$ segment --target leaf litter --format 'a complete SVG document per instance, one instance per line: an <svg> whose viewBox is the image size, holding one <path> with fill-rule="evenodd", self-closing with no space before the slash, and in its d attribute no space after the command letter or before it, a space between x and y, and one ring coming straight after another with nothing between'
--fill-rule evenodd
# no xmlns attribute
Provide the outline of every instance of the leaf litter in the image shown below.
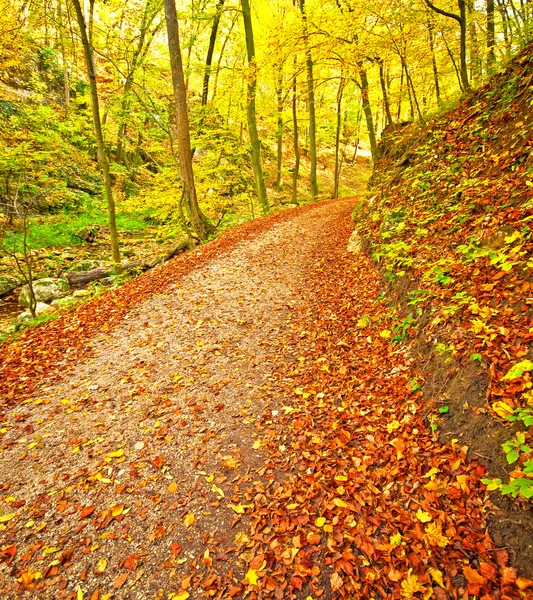
<svg viewBox="0 0 533 600"><path fill-rule="evenodd" d="M410 385L416 366L380 332L392 329L379 296L382 281L366 257L346 254L352 200L297 209L281 217L264 219L203 250L199 258L184 257L126 290L126 303L115 309L118 296L93 304L95 318L86 331L59 337L85 318L83 311L26 335L16 349L1 350L14 370L3 384L8 403L2 415L0 585L1 598L158 598L469 598L529 598L533 582L515 573L504 550L495 548L486 530L485 488L479 484L486 469L457 443L440 445L424 424L422 394ZM48 366L32 366L36 383L20 379L44 340L65 350L72 343L71 363L77 366L67 374L54 352ZM102 318L110 311L109 331L102 331ZM41 373L53 375L47 383Z"/></svg>

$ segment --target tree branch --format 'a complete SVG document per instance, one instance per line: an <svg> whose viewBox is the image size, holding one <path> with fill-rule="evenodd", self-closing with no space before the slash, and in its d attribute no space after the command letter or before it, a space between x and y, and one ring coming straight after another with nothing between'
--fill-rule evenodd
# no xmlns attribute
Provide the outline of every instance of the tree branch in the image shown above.
<svg viewBox="0 0 533 600"><path fill-rule="evenodd" d="M457 15L453 13L449 12L446 11L437 7L430 2L430 0L425 0L426 5L434 11L443 16L454 19L455 20L460 24L461 24L461 18Z"/></svg>

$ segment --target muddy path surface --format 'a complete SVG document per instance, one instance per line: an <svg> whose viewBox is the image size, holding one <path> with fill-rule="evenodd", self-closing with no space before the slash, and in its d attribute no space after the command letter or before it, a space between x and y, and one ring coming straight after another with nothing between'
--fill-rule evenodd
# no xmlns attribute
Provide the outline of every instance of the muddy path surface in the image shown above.
<svg viewBox="0 0 533 600"><path fill-rule="evenodd" d="M123 290L131 304L119 313L115 295L92 308L96 324L109 314L113 327L75 329L82 312L20 342L5 361L13 373L9 397L2 410L2 452L0 456L0 598L76 599L299 598L498 598L526 598L533 583L512 569L506 549L495 549L485 526L490 507L480 481L485 469L457 443L441 445L424 423L422 399L417 383L416 362L391 344L392 326L382 299L383 284L367 257L346 253L353 199L294 209L283 216L258 221L245 236L236 229L220 247L209 245ZM51 352L49 370L34 367L35 382L29 387L15 365L30 369L35 343L63 344L62 330L69 341L70 361Z"/></svg>

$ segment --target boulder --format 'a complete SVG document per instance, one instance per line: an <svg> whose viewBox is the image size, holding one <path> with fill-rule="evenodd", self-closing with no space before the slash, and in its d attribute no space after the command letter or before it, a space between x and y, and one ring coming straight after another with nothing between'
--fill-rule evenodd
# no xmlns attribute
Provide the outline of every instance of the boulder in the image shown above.
<svg viewBox="0 0 533 600"><path fill-rule="evenodd" d="M35 312L37 316L44 313L49 312L54 310L54 307L42 302L37 302ZM33 318L30 312L27 311L20 314L18 318L21 321L30 320Z"/></svg>
<svg viewBox="0 0 533 600"><path fill-rule="evenodd" d="M0 276L0 296L4 295L11 291L20 285L21 281L17 277L11 276Z"/></svg>
<svg viewBox="0 0 533 600"><path fill-rule="evenodd" d="M55 299L61 298L70 294L70 286L67 280L63 279L45 278L33 281L33 288L37 302L41 302L45 303ZM29 307L30 303L30 292L29 288L26 284L21 290L18 301L20 306Z"/></svg>
<svg viewBox="0 0 533 600"><path fill-rule="evenodd" d="M353 253L360 252L364 251L364 240L356 230L354 230L349 239L347 247L347 252Z"/></svg>

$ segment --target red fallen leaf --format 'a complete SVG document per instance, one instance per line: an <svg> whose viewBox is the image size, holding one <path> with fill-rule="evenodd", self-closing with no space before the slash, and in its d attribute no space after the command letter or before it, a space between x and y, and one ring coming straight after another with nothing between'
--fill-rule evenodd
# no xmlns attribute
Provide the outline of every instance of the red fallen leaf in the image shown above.
<svg viewBox="0 0 533 600"><path fill-rule="evenodd" d="M97 588L93 593L90 598L90 600L99 600L99 591Z"/></svg>
<svg viewBox="0 0 533 600"><path fill-rule="evenodd" d="M482 586L487 584L487 579L481 575L480 575L478 571L466 565L463 569L463 573L465 577L469 583Z"/></svg>
<svg viewBox="0 0 533 600"><path fill-rule="evenodd" d="M82 509L82 510L80 514L80 518L85 518L89 516L94 512L95 508L95 506L93 505L89 505Z"/></svg>
<svg viewBox="0 0 533 600"><path fill-rule="evenodd" d="M127 569L131 570L135 570L138 562L138 556L134 554L132 554L127 557L124 561L123 566Z"/></svg>
<svg viewBox="0 0 533 600"><path fill-rule="evenodd" d="M497 571L495 566L489 563L483 562L481 562L479 570L480 574L487 579L491 580L495 579L497 575Z"/></svg>
<svg viewBox="0 0 533 600"><path fill-rule="evenodd" d="M515 569L511 567L503 567L501 571L502 579L502 585L504 586L509 585L515 582L517 578Z"/></svg>
<svg viewBox="0 0 533 600"><path fill-rule="evenodd" d="M4 556L7 560L6 559L6 563L8 566L11 562L16 553L16 545L9 545L7 546L3 546L0 550L0 559L4 558Z"/></svg>
<svg viewBox="0 0 533 600"><path fill-rule="evenodd" d="M87 577L88 572L88 568L85 568L80 575L80 579L81 581L85 581Z"/></svg>
<svg viewBox="0 0 533 600"><path fill-rule="evenodd" d="M243 589L242 587L234 586L229 590L228 595L231 597L233 597L239 594L243 591Z"/></svg>
<svg viewBox="0 0 533 600"><path fill-rule="evenodd" d="M128 577L127 573L123 573L117 577L112 586L116 589L120 588L126 581Z"/></svg>
<svg viewBox="0 0 533 600"><path fill-rule="evenodd" d="M153 465L155 467L159 469L162 467L164 460L163 456L159 455L152 461L150 461Z"/></svg>
<svg viewBox="0 0 533 600"><path fill-rule="evenodd" d="M214 410L217 411L217 412L222 410L225 406L225 404L221 402L214 406Z"/></svg>
<svg viewBox="0 0 533 600"><path fill-rule="evenodd" d="M53 577L57 575L59 571L58 567L56 565L52 565L47 568L46 569L43 574L43 578Z"/></svg>
<svg viewBox="0 0 533 600"><path fill-rule="evenodd" d="M182 547L180 543L179 542L175 542L170 545L171 552L173 556L178 556L180 553L182 549Z"/></svg>
<svg viewBox="0 0 533 600"><path fill-rule="evenodd" d="M508 557L508 553L507 551L503 549L500 549L495 552L496 562L499 567L503 567L507 566L509 558Z"/></svg>

